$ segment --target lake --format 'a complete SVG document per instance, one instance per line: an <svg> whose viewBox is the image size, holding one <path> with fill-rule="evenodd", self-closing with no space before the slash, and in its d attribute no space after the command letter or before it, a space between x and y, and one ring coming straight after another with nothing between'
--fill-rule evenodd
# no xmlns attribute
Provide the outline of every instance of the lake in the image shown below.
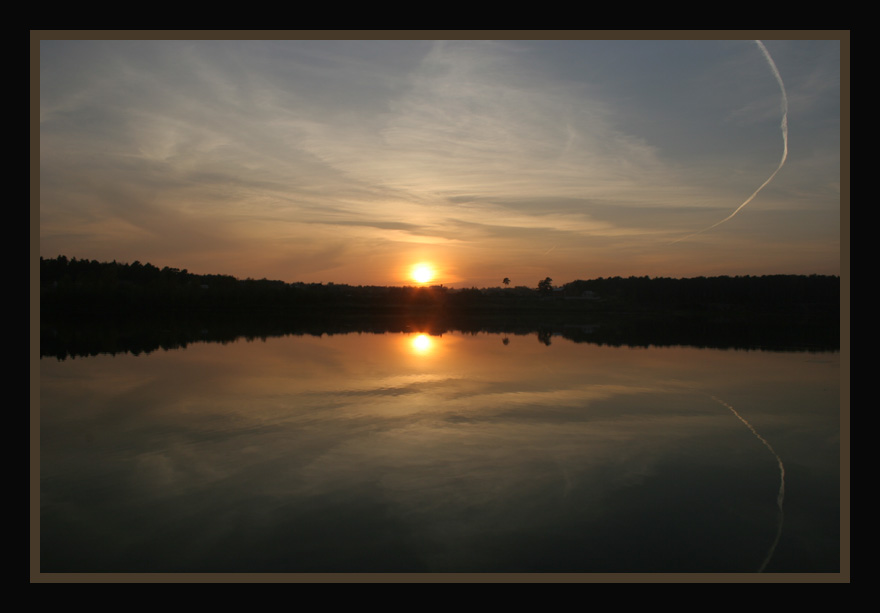
<svg viewBox="0 0 880 613"><path fill-rule="evenodd" d="M172 350L40 360L40 551L42 572L268 572L639 573L838 573L840 568L840 352L612 346L570 340L557 335L447 332L441 335L409 333L302 334L225 342L197 342Z"/></svg>

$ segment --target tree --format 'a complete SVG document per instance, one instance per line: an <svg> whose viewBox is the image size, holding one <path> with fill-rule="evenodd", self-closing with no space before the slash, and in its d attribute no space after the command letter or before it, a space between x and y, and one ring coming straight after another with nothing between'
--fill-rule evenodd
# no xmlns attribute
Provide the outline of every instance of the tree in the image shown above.
<svg viewBox="0 0 880 613"><path fill-rule="evenodd" d="M552 284L552 280L550 277L546 277L545 279L539 282L537 287L540 293L545 294L551 293L553 288Z"/></svg>
<svg viewBox="0 0 880 613"><path fill-rule="evenodd" d="M502 282L505 286L509 286L510 282L510 279L507 277L505 277Z"/></svg>

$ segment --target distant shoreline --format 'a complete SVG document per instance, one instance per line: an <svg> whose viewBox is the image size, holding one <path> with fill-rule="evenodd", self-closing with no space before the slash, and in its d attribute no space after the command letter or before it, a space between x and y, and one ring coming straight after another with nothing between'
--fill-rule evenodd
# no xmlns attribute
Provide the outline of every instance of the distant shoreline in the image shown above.
<svg viewBox="0 0 880 613"><path fill-rule="evenodd" d="M101 352L142 351L200 341L229 340L241 337L358 332L424 332L438 335L448 331L537 334L540 341L560 336L572 341L619 345L670 345L797 350L840 350L840 278L835 276L778 275L755 277L707 277L680 279L639 277L578 280L557 287L539 282L534 289L522 287L451 290L442 286L398 287L292 283L217 275L194 275L183 270L62 258L41 261L41 355L90 355Z"/></svg>
<svg viewBox="0 0 880 613"><path fill-rule="evenodd" d="M417 312L429 310L460 314L486 312L563 312L567 314L628 313L703 313L713 311L730 315L789 314L796 317L827 315L840 308L840 280L839 276L809 275L724 276L685 278L620 277L577 280L554 286L551 279L538 280L534 288L524 286L454 289L441 286L360 286L247 279L243 280L227 275L199 275L180 269L136 263L126 264L59 258L40 260L40 315L100 316L151 313L205 313L279 311L303 313L308 311Z"/></svg>

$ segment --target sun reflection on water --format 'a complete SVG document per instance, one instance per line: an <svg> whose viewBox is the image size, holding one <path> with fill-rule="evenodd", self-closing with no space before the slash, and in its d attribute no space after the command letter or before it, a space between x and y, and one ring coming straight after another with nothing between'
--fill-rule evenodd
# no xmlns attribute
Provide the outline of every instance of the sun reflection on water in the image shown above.
<svg viewBox="0 0 880 613"><path fill-rule="evenodd" d="M422 333L415 336L410 342L414 352L419 355L425 355L431 352L434 347L434 342L429 335Z"/></svg>

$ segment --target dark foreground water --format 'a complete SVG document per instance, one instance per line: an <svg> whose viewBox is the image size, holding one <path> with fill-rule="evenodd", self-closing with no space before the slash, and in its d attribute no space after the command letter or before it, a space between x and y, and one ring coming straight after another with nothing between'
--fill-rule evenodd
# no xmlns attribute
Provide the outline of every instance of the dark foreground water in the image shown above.
<svg viewBox="0 0 880 613"><path fill-rule="evenodd" d="M545 336L447 333L441 336L410 334L355 334L278 337L256 342L196 343L173 351L40 361L40 548L42 572L522 572L639 573L839 572L840 539L840 353L778 352L710 349L608 347Z"/></svg>

